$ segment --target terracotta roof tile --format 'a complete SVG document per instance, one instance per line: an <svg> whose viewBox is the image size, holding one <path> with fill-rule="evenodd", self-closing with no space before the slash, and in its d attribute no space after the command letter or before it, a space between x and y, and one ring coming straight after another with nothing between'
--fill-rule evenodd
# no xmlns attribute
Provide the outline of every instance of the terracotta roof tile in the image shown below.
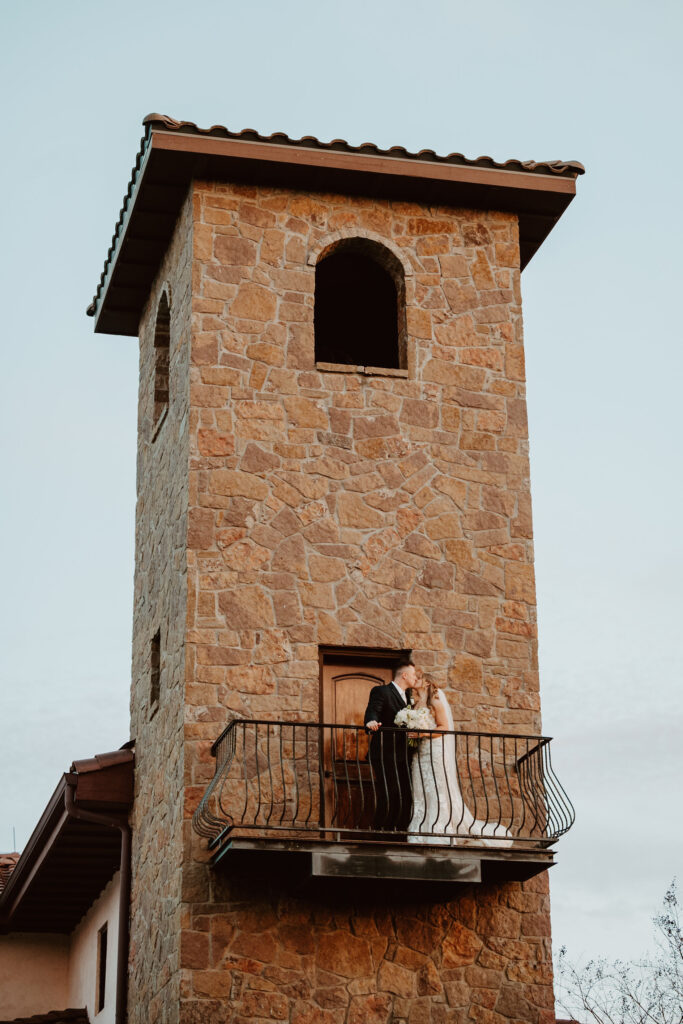
<svg viewBox="0 0 683 1024"><path fill-rule="evenodd" d="M216 125L203 129L193 122L176 120L162 114L150 113L143 120L143 124L154 128L186 134L210 136L296 147L329 150L367 155L386 156L407 159L530 172L544 174L552 173L574 177L585 172L584 166L578 161L524 161L514 158L500 163L488 156L481 156L473 159L456 152L441 156L431 149L425 149L412 153L399 145L383 149L372 143L363 143L358 146L352 146L346 140L336 139L326 143L313 136L305 136L300 139L293 139L279 131L266 137L251 129L234 132L222 125Z"/></svg>
<svg viewBox="0 0 683 1024"><path fill-rule="evenodd" d="M115 765L134 761L134 752L130 749L120 749L115 751L95 755L91 758L83 759L76 761L72 763L71 770L81 774L95 771Z"/></svg>
<svg viewBox="0 0 683 1024"><path fill-rule="evenodd" d="M0 855L0 893L3 891L20 857L20 853L14 852Z"/></svg>

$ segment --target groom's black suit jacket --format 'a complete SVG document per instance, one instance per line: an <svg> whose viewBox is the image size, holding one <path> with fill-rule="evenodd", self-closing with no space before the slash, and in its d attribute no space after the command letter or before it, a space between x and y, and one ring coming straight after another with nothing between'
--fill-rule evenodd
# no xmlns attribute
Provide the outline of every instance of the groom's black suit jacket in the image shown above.
<svg viewBox="0 0 683 1024"><path fill-rule="evenodd" d="M366 726L369 721L378 721L382 727L393 727L396 714L403 708L407 706L407 701L403 700L393 684L388 684L374 687L371 691L364 719ZM407 741L407 735L392 733L382 737L380 729L371 733L370 748L370 759L376 761L389 757L407 761L409 751Z"/></svg>

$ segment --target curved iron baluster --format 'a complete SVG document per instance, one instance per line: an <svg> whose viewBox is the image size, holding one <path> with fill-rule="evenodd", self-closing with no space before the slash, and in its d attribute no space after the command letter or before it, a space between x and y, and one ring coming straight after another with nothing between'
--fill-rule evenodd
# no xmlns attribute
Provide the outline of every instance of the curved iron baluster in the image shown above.
<svg viewBox="0 0 683 1024"><path fill-rule="evenodd" d="M525 753L519 757L517 755L518 751L517 738L515 738L515 768L518 778L522 812L522 819L519 826L520 837L526 824L527 812L527 804L525 794L525 788L524 773L527 769L521 765L526 764L526 759L528 755L529 747L528 739L524 737L525 747Z"/></svg>
<svg viewBox="0 0 683 1024"><path fill-rule="evenodd" d="M542 743L537 743L531 752L535 755L529 761L529 773L532 780L532 790L534 802L534 826L541 835L545 835L545 807L541 804L540 792L542 791L543 781L542 777L541 752Z"/></svg>
<svg viewBox="0 0 683 1024"><path fill-rule="evenodd" d="M441 745L441 755L443 774L446 784L446 791L448 799L448 817L444 833L451 836L450 844L453 845L453 819L454 809L453 798L451 792L451 783L449 780L449 774L446 769L446 737L452 737L453 742L454 762L456 772L457 774L457 762L455 744L455 734L450 731L440 731Z"/></svg>
<svg viewBox="0 0 683 1024"><path fill-rule="evenodd" d="M534 782L532 774L532 765L533 755L537 752L538 744L529 749L529 737L525 737L526 751L517 761L517 768L520 780L520 788L522 795L525 824L528 808L529 816L533 815L533 821L529 828L529 838L534 838L533 834L538 822L538 817L536 809L536 798Z"/></svg>
<svg viewBox="0 0 683 1024"><path fill-rule="evenodd" d="M269 824L274 808L274 798L273 779L271 763L270 748L270 721L265 724L266 730L266 761L268 772L268 778L270 790L270 804L268 812L266 816L266 828Z"/></svg>
<svg viewBox="0 0 683 1024"><path fill-rule="evenodd" d="M331 765L333 788L333 814L328 824L333 825L338 824L337 818L339 810L339 799L336 766L336 745L337 739L335 729L333 726L330 731L330 743Z"/></svg>
<svg viewBox="0 0 683 1024"><path fill-rule="evenodd" d="M319 726L318 733L318 788L320 803L319 813L320 823L323 827L327 824L325 820L326 802L327 797L324 784L325 772L324 756L325 752L325 724Z"/></svg>
<svg viewBox="0 0 683 1024"><path fill-rule="evenodd" d="M424 777L422 767L422 760L420 756L419 747L415 755L414 755L417 760L418 768L420 776L420 783L421 787L423 804L424 808L422 817L418 825L418 834L422 834L424 825L426 825L427 808L428 804ZM425 831L429 832L428 824Z"/></svg>
<svg viewBox="0 0 683 1024"><path fill-rule="evenodd" d="M470 788L472 794L473 808L471 813L473 820L467 830L467 835L472 837L472 826L477 818L477 798L472 776L471 766L469 752L469 740L471 733L466 733L466 761L467 765Z"/></svg>
<svg viewBox="0 0 683 1024"><path fill-rule="evenodd" d="M308 798L309 802L308 811L304 823L308 828L313 813L314 803L312 778L313 774L311 767L310 745L309 741L311 736L315 737L315 730L305 726L305 755L306 775L308 782ZM318 740L320 744L320 737Z"/></svg>
<svg viewBox="0 0 683 1024"><path fill-rule="evenodd" d="M246 723L244 723L242 728L243 736L243 768L245 791L245 800L242 812L241 823L243 825L246 818L249 800L249 782L247 768L247 759L246 750L247 738Z"/></svg>
<svg viewBox="0 0 683 1024"><path fill-rule="evenodd" d="M348 770L347 749L347 731L342 731L342 756L344 768L347 794L347 804L349 815L352 810L352 796L350 779ZM341 826L349 823L345 821L340 821Z"/></svg>
<svg viewBox="0 0 683 1024"><path fill-rule="evenodd" d="M229 773L236 751L236 721L232 721L212 747L216 761L216 768L214 776L193 815L193 828L197 833L210 840L214 840L224 832L229 822L213 813L210 809L210 802L223 778Z"/></svg>
<svg viewBox="0 0 683 1024"><path fill-rule="evenodd" d="M293 766L294 788L295 801L293 815L293 823L296 823L298 817L300 797L297 767L296 744L296 725L292 724L292 760Z"/></svg>
<svg viewBox="0 0 683 1024"><path fill-rule="evenodd" d="M484 822L484 828L489 822L489 802L487 792L486 782L482 762L482 743L483 737L480 733L477 738L479 772L482 785L486 811L486 814ZM475 819L477 816L475 812Z"/></svg>
<svg viewBox="0 0 683 1024"><path fill-rule="evenodd" d="M284 820L287 807L287 784L285 778L285 774L283 748L283 731L285 727L284 725L280 724L279 729L279 752L280 772L282 780L282 809L279 821L281 827Z"/></svg>
<svg viewBox="0 0 683 1024"><path fill-rule="evenodd" d="M548 788L557 804L562 820L555 824L553 830L553 837L558 838L570 829L575 819L575 810L571 801L555 774L552 765L552 756L549 743L546 748L547 752L547 770Z"/></svg>
<svg viewBox="0 0 683 1024"><path fill-rule="evenodd" d="M380 739L380 754L379 767L381 771L382 781L384 786L385 802L385 812L383 822L378 822L380 830L382 829L388 818L389 812L389 794L386 776L384 757L384 731L381 727L378 731Z"/></svg>
<svg viewBox="0 0 683 1024"><path fill-rule="evenodd" d="M493 834L493 838L504 838L497 836L498 831L501 824L502 812L502 807L496 775L495 758L494 760L493 743L494 737L490 735L490 769L493 780L497 804L498 806L497 818Z"/></svg>
<svg viewBox="0 0 683 1024"><path fill-rule="evenodd" d="M439 794L439 786L435 784L436 804L436 815L434 821L428 824L428 831L433 835L437 834L437 827L439 822L441 801ZM432 734L422 737L429 740L429 761L433 780L436 780L436 775L434 769L433 751Z"/></svg>
<svg viewBox="0 0 683 1024"><path fill-rule="evenodd" d="M368 759L369 773L372 790L372 814L371 827L375 824L378 814L378 796L375 778L375 774L373 765L370 759L370 745L371 739L369 736L368 741Z"/></svg>
<svg viewBox="0 0 683 1024"><path fill-rule="evenodd" d="M460 817L455 828L455 835L461 835L460 831L464 820L465 812L465 797L463 790L462 778L458 761L458 733L454 734L454 751L456 774L456 778L461 801L461 812Z"/></svg>
<svg viewBox="0 0 683 1024"><path fill-rule="evenodd" d="M398 822L402 818L403 803L397 759L397 742L401 742L398 737L396 728L392 728L391 736L392 740L393 761L394 771L394 780L398 797L398 812L397 817L398 821L395 821L392 827L392 831L400 831L398 828Z"/></svg>
<svg viewBox="0 0 683 1024"><path fill-rule="evenodd" d="M506 737L502 735L502 759L503 769L507 790L510 809L510 819L508 825L505 826L507 831L512 834L514 814L514 802L510 784L509 774L506 753ZM501 814L501 825L502 823L502 812Z"/></svg>
<svg viewBox="0 0 683 1024"><path fill-rule="evenodd" d="M356 772L357 772L358 788L360 796L360 806L359 821L362 822L365 816L365 800L361 764L359 756L361 730L359 727L355 734Z"/></svg>

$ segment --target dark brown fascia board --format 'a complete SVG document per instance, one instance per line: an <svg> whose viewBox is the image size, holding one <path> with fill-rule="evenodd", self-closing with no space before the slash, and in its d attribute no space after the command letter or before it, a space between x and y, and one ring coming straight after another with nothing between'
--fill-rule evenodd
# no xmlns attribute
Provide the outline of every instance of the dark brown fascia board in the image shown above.
<svg viewBox="0 0 683 1024"><path fill-rule="evenodd" d="M0 897L0 932L23 897L51 849L55 841L65 824L68 817L65 807L65 790L69 776L64 773L17 863Z"/></svg>
<svg viewBox="0 0 683 1024"><path fill-rule="evenodd" d="M414 159L303 148L287 147L277 144L226 139L152 130L151 148L202 155L261 161L315 168L367 173L396 175L406 178L418 178L492 186L501 188L519 188L575 195L575 179L551 174L511 171L465 165L442 164Z"/></svg>
<svg viewBox="0 0 683 1024"><path fill-rule="evenodd" d="M176 187L202 177L202 167L208 167L206 177L213 178L215 166L225 165L228 179L237 167L272 168L271 178L318 173L322 185L326 174L335 177L334 192L339 190L339 178L373 183L371 194L382 193L382 181L395 190L397 180L413 192L420 188L452 189L451 205L472 205L473 192L481 193L480 208L519 210L523 268L543 241L576 192L576 178L555 174L445 163L401 157L310 148L176 132L148 126L128 200L109 253L104 275L88 312L95 317L95 332L135 336L146 291L132 297L133 289L116 283L117 268L127 261L122 256L131 226L141 205L140 196L161 185L157 177L165 166L173 172ZM534 219L536 209L540 212L541 231L524 241L525 224ZM153 183L146 181L151 162L155 164ZM124 297L127 290L129 295L122 306L116 300L116 293Z"/></svg>

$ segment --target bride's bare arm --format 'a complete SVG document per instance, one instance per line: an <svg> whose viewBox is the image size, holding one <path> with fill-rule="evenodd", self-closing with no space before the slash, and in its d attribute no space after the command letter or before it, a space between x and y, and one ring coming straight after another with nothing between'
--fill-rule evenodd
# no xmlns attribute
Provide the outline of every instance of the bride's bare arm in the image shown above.
<svg viewBox="0 0 683 1024"><path fill-rule="evenodd" d="M444 702L443 694L438 689L433 698L432 707L436 723L437 729L442 730L448 730L450 725Z"/></svg>

